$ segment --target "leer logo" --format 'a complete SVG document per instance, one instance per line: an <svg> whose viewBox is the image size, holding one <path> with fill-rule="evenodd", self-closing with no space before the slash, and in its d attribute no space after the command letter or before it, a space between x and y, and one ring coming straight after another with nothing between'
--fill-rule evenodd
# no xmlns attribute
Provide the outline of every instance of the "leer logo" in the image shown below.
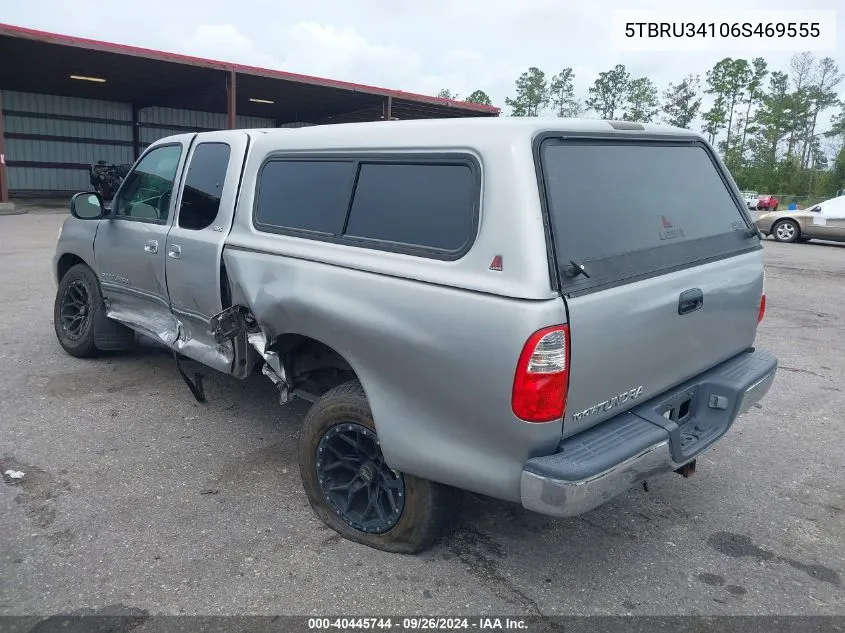
<svg viewBox="0 0 845 633"><path fill-rule="evenodd" d="M673 225L666 216L661 216L661 221L663 230L659 232L659 240L668 240L685 237L683 229L679 228L673 228Z"/></svg>

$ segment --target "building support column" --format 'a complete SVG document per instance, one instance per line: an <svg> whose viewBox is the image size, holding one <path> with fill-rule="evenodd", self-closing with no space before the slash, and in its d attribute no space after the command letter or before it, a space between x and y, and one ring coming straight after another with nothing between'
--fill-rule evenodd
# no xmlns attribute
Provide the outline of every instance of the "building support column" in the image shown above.
<svg viewBox="0 0 845 633"><path fill-rule="evenodd" d="M385 101L383 107L383 112L382 119L386 121L392 121L392 96L388 96Z"/></svg>
<svg viewBox="0 0 845 633"><path fill-rule="evenodd" d="M139 114L139 109L137 105L132 104L132 131L133 153L133 160L137 160L139 158L141 151L140 129Z"/></svg>
<svg viewBox="0 0 845 633"><path fill-rule="evenodd" d="M8 158L6 152L4 118L2 103L2 95L0 95L0 203L9 203L8 174Z"/></svg>
<svg viewBox="0 0 845 633"><path fill-rule="evenodd" d="M227 77L227 129L236 129L236 118L237 114L236 109L236 73L234 70L230 70Z"/></svg>

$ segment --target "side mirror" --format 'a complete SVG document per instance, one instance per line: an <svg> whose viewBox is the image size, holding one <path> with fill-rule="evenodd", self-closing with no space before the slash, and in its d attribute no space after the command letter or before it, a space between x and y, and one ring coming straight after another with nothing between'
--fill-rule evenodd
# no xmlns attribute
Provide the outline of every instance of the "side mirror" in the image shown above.
<svg viewBox="0 0 845 633"><path fill-rule="evenodd" d="M98 193L94 192L87 192L85 193L79 193L73 196L70 202L70 211L72 216L78 219L87 220L93 220L100 219L106 215L106 211L102 199Z"/></svg>
<svg viewBox="0 0 845 633"><path fill-rule="evenodd" d="M816 206L812 208L809 211L813 213L817 213L821 211L821 207L820 206Z"/></svg>

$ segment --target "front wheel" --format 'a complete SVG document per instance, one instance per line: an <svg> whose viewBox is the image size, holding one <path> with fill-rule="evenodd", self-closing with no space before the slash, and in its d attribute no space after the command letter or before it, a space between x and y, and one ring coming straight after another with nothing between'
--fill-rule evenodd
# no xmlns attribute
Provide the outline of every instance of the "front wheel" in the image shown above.
<svg viewBox="0 0 845 633"><path fill-rule="evenodd" d="M305 492L314 511L325 524L347 539L387 552L414 554L423 551L436 542L457 506L455 502L458 492L453 488L392 470L385 461L365 393L356 379L336 387L325 394L312 407L306 416L300 438L299 455L300 472Z"/></svg>
<svg viewBox="0 0 845 633"><path fill-rule="evenodd" d="M91 269L83 264L77 264L66 273L59 283L54 304L54 327L59 343L66 352L73 356L82 358L95 356L98 352L95 342L94 322L97 312L104 308L98 282Z"/></svg>
<svg viewBox="0 0 845 633"><path fill-rule="evenodd" d="M796 242L800 236L800 229L797 223L792 220L782 220L777 222L772 229L772 234L776 241L789 243Z"/></svg>
<svg viewBox="0 0 845 633"><path fill-rule="evenodd" d="M96 356L102 351L121 350L129 348L134 340L134 333L129 328L107 318L99 283L94 272L86 264L77 264L70 268L59 282L54 304L54 328L59 343L68 354L80 358L88 358Z"/></svg>

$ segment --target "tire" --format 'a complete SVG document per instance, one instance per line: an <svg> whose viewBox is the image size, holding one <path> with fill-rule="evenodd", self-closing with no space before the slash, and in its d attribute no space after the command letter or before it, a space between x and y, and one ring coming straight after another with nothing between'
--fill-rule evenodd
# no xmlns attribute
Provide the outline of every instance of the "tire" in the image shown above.
<svg viewBox="0 0 845 633"><path fill-rule="evenodd" d="M306 416L299 443L299 463L302 482L311 507L324 523L346 539L380 550L393 553L414 554L424 551L436 542L456 513L459 490L410 475L392 471L384 464L367 398L359 381L354 380L331 389L314 404ZM357 507L343 507L343 494ZM349 488L338 490L349 484L358 491L348 496ZM366 499L365 509L359 510ZM375 505L382 509L375 513ZM355 446L348 442L354 438Z"/></svg>
<svg viewBox="0 0 845 633"><path fill-rule="evenodd" d="M89 358L97 356L103 351L128 349L134 341L134 332L128 328L107 318L99 282L94 272L86 264L78 264L69 269L59 283L54 303L54 329L59 343L68 354L78 358Z"/></svg>
<svg viewBox="0 0 845 633"><path fill-rule="evenodd" d="M798 225L794 220L779 220L772 228L771 233L775 240L780 242L791 243L796 242L800 237L800 229Z"/></svg>

